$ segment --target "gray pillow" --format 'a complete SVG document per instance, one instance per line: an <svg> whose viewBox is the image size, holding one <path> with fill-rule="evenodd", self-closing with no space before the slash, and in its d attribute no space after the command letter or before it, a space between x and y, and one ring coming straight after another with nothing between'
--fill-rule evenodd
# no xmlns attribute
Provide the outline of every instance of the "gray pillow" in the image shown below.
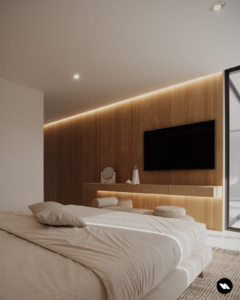
<svg viewBox="0 0 240 300"><path fill-rule="evenodd" d="M155 207L154 211L154 215L166 218L180 218L185 216L186 214L186 209L181 207L173 206L157 206L159 207Z"/></svg>
<svg viewBox="0 0 240 300"><path fill-rule="evenodd" d="M56 202L41 202L29 206L29 208L39 223L50 225L61 225L77 227L82 227L86 226L85 222L78 216L73 214L68 208L61 204Z"/></svg>

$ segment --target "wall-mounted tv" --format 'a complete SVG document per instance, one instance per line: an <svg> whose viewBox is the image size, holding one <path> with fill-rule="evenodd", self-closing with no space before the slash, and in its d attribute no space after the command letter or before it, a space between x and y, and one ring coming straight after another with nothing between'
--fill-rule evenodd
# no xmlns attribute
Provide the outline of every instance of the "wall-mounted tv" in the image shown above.
<svg viewBox="0 0 240 300"><path fill-rule="evenodd" d="M144 171L176 170L192 170L215 169L215 120L208 121L172 127L147 131L144 132Z"/></svg>

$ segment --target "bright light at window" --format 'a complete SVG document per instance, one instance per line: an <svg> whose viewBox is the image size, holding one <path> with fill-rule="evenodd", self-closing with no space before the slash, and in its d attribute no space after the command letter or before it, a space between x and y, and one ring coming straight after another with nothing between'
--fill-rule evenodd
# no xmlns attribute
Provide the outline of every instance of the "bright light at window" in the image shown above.
<svg viewBox="0 0 240 300"><path fill-rule="evenodd" d="M80 77L80 75L79 74L75 74L73 77L75 78L73 79L79 79Z"/></svg>

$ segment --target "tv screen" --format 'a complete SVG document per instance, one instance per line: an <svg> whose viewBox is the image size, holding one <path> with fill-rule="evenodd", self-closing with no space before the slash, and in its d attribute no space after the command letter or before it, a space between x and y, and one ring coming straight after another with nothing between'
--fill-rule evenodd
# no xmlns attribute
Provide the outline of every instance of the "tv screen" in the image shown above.
<svg viewBox="0 0 240 300"><path fill-rule="evenodd" d="M144 171L170 170L190 170L211 169L215 169L215 120L208 121L173 127L154 130L144 132Z"/></svg>

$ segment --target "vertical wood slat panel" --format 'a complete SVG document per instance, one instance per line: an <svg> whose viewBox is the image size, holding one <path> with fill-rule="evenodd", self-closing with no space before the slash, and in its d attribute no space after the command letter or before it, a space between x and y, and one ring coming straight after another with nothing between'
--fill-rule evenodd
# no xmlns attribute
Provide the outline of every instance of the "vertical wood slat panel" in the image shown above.
<svg viewBox="0 0 240 300"><path fill-rule="evenodd" d="M126 181L129 173L131 178L133 168L136 163L139 169L141 183L162 184L207 185L213 185L222 186L223 180L223 75L219 73L204 78L138 97L134 99L59 122L45 127L45 172L45 201L55 201L65 204L90 205L95 193L85 192L82 187L82 183L93 182L100 182L100 173L106 166L112 166L117 174L117 182L122 183ZM143 172L143 131L204 121L216 119L216 170L163 171ZM196 211L200 210L198 215L201 220L207 220L211 229L216 227L211 220L211 216L219 217L222 213L222 198L215 202L210 198L194 198L182 200L175 196L171 201L161 197L156 200L153 196L147 197L132 194L135 207L152 207L152 204L171 203L182 203L187 207L191 207L191 214L197 215Z"/></svg>

